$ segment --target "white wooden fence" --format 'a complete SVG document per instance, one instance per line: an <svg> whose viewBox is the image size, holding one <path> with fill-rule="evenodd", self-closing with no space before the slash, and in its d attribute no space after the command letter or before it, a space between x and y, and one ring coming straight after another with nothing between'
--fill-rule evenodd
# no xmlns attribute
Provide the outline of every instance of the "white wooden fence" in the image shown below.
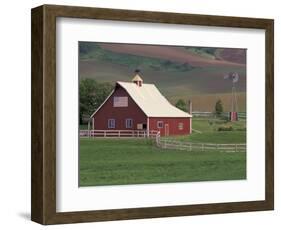
<svg viewBox="0 0 281 230"><path fill-rule="evenodd" d="M166 149L170 149L181 150L190 151L194 150L199 151L205 151L212 150L228 152L242 152L246 151L246 145L245 143L237 144L223 144L203 143L191 143L189 142L176 140L172 139L156 137L156 143L158 147Z"/></svg>
<svg viewBox="0 0 281 230"><path fill-rule="evenodd" d="M193 111L192 114L194 117L211 118L216 117L215 113L213 112L205 112L197 111ZM238 112L238 118L245 119L247 118L247 116L246 112ZM224 117L229 117L229 112L224 112L220 115Z"/></svg>
<svg viewBox="0 0 281 230"><path fill-rule="evenodd" d="M159 132L159 136L161 132L153 130L149 131L143 130L80 130L80 137L134 137L147 138L145 137L152 138L156 138L156 136Z"/></svg>
<svg viewBox="0 0 281 230"><path fill-rule="evenodd" d="M167 149L171 149L189 151L195 150L196 151L205 151L212 150L228 152L242 152L246 151L246 143L238 144L224 144L202 143L192 143L185 141L177 140L165 137L161 137L159 131L153 130L149 131L141 130L80 130L80 137L104 137L108 138L112 137L119 138L124 137L131 138L129 137L138 138L150 138L155 139L156 146L160 148Z"/></svg>

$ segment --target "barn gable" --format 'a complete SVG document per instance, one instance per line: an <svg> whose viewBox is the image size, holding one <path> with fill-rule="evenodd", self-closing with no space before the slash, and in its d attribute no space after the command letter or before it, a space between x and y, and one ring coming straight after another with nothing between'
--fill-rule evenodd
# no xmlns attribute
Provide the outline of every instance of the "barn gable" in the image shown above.
<svg viewBox="0 0 281 230"><path fill-rule="evenodd" d="M125 96L129 96L127 97L131 99L130 100L134 102L135 106L137 106L139 110L141 110L142 113L146 115L142 108L138 106L138 105L128 92L120 85L117 82L115 86L115 87L105 100L96 110L91 116L90 118L92 118L94 117L96 113L98 113L103 106L110 101L111 97L112 99L113 97L112 106L114 102L114 96L119 96L117 95L121 96L123 95ZM121 93L122 91L125 92L124 94L120 95L120 91Z"/></svg>
<svg viewBox="0 0 281 230"><path fill-rule="evenodd" d="M130 119L132 123L132 127L129 129L137 129L137 124L147 124L147 117L143 111L139 107L127 92L120 86L116 85L115 89L91 117L95 120L94 125L95 129L100 129L102 130L108 128L108 122L110 119L114 119L114 127L111 128L124 130L122 129L126 128L127 130L126 124L126 120Z"/></svg>

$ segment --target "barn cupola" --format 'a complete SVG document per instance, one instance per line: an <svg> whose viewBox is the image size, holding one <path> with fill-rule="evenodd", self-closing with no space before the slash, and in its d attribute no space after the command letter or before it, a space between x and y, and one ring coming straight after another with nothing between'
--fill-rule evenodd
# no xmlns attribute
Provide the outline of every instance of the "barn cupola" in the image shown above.
<svg viewBox="0 0 281 230"><path fill-rule="evenodd" d="M139 72L140 74L140 70L136 69L138 70L135 70L135 75L133 79L132 78L132 82L136 84L137 86L141 87L143 82L142 77L141 79Z"/></svg>

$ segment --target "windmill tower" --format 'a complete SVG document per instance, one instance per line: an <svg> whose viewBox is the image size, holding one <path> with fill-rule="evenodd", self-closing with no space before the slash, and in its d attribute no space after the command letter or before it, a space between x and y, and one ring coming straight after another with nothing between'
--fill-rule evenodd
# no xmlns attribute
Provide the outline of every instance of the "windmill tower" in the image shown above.
<svg viewBox="0 0 281 230"><path fill-rule="evenodd" d="M239 78L239 76L237 72L231 72L224 76L225 81L226 80L230 80L232 83L232 87L231 104L231 109L229 115L230 122L231 121L238 121L238 108L237 97L235 84L238 82Z"/></svg>

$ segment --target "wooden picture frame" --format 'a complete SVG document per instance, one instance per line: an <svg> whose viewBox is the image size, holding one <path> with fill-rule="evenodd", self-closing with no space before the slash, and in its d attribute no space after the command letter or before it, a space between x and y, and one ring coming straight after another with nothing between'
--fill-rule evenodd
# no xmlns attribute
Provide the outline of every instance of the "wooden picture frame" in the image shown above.
<svg viewBox="0 0 281 230"><path fill-rule="evenodd" d="M273 73L274 65L274 21L270 19L247 18L203 15L123 10L53 5L45 5L32 9L32 130L32 156L31 161L32 165L31 210L31 220L43 224L57 224L83 222L118 220L148 218L179 216L222 213L268 210L274 210L274 90L274 77ZM265 200L259 201L237 202L172 206L136 208L70 212L56 212L56 205L56 21L56 17L65 17L91 19L114 20L137 22L163 23L244 28L265 29L266 43L265 59L266 73L266 123L265 180Z"/></svg>

